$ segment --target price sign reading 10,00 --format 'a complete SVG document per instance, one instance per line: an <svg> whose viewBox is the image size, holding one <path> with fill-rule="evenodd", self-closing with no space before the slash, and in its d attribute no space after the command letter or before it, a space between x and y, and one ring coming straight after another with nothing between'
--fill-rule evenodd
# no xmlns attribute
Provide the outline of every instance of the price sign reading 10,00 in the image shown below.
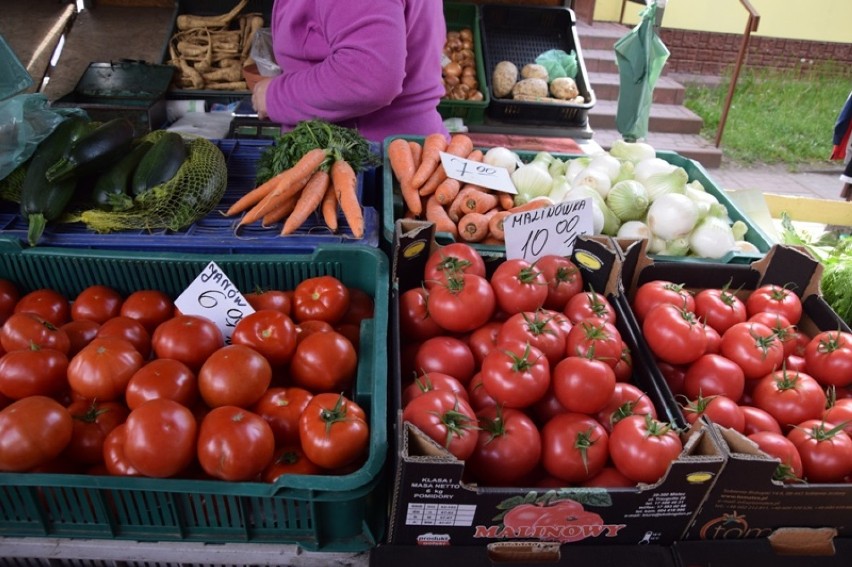
<svg viewBox="0 0 852 567"><path fill-rule="evenodd" d="M547 254L570 255L576 240L581 235L593 233L593 223L592 202L590 198L566 201L550 206L530 211L509 215L504 221L504 226L507 258L521 258L531 262Z"/></svg>

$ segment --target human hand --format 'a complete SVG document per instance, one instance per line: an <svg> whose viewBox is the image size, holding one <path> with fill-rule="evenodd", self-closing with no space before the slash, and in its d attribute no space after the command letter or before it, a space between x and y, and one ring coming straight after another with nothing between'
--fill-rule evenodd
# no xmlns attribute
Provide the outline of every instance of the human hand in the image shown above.
<svg viewBox="0 0 852 567"><path fill-rule="evenodd" d="M268 118L266 100L266 92L272 79L268 77L259 80L254 87L252 91L252 105L258 115L259 120Z"/></svg>

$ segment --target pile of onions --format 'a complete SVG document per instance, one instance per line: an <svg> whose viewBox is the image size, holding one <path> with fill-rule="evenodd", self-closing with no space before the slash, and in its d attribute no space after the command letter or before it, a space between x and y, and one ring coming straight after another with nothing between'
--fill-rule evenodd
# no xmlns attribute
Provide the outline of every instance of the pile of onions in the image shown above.
<svg viewBox="0 0 852 567"><path fill-rule="evenodd" d="M443 51L444 55L442 73L443 81L446 93L444 99L459 100L482 101L484 96L479 87L476 72L476 64L473 37L473 32L469 27L459 30L448 31Z"/></svg>

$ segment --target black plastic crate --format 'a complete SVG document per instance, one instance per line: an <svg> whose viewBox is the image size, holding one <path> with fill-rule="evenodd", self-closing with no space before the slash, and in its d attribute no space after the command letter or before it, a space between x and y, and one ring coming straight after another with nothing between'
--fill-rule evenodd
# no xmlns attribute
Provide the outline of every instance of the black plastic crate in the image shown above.
<svg viewBox="0 0 852 567"><path fill-rule="evenodd" d="M541 103L494 97L492 81L488 81L490 101L487 111L489 118L501 121L532 124L567 126L585 126L588 121L588 112L594 105L594 94L589 83L576 28L575 12L567 8L556 7L485 4L481 8L482 41L486 73L489 78L500 61L512 61L520 70L526 63L533 63L540 54L552 49L560 49L570 54L573 50L577 56L578 72L575 79L580 95L584 97L585 102L581 104L567 103Z"/></svg>

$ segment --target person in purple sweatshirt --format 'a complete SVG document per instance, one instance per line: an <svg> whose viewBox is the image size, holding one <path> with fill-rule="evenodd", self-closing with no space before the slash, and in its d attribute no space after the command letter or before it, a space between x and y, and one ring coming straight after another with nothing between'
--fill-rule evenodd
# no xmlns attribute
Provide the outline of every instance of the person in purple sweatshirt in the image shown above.
<svg viewBox="0 0 852 567"><path fill-rule="evenodd" d="M444 92L441 74L442 51L446 38L446 26L442 0L275 0L271 20L274 56L283 73L276 77L262 79L253 90L252 103L259 116L281 124L283 129L291 129L298 121L318 118L358 130L365 138L379 143L389 135L410 135L421 136L446 131L436 107Z"/></svg>

